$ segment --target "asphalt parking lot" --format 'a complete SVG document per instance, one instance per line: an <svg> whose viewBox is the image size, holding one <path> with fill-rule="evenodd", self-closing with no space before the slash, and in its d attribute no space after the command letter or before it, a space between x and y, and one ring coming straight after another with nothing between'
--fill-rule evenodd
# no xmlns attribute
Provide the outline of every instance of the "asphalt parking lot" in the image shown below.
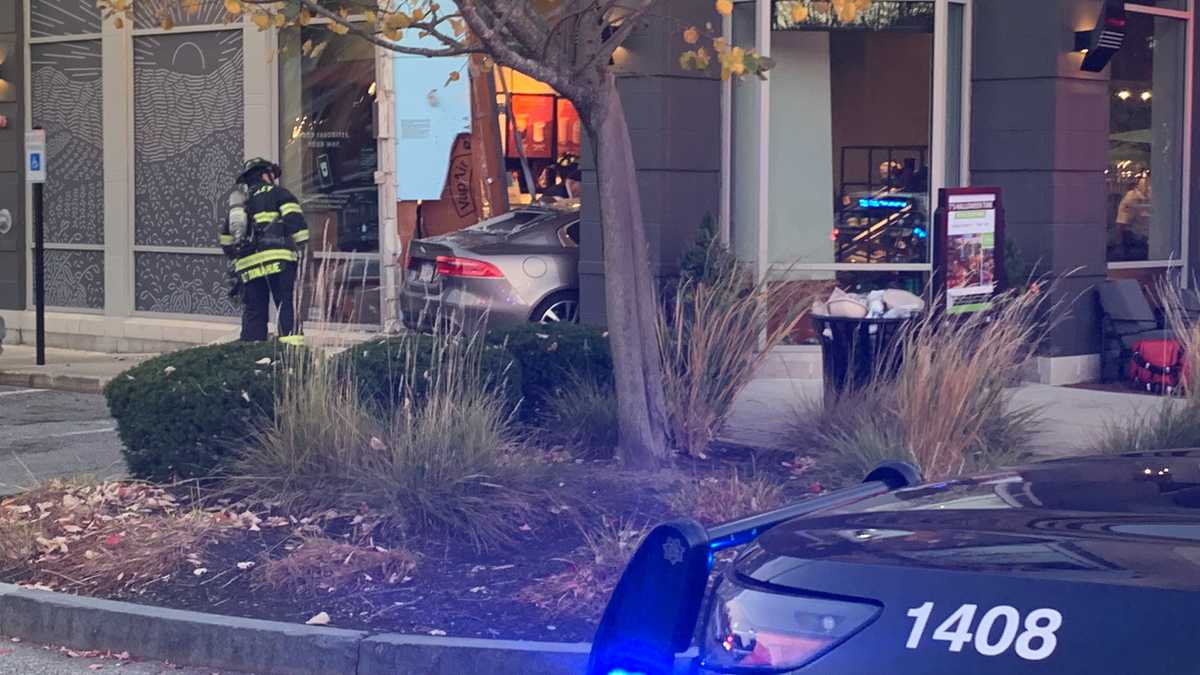
<svg viewBox="0 0 1200 675"><path fill-rule="evenodd" d="M0 386L0 495L14 493L46 479L58 476L79 475L108 478L124 475L124 466L120 451L121 446L103 396L5 386Z"/></svg>

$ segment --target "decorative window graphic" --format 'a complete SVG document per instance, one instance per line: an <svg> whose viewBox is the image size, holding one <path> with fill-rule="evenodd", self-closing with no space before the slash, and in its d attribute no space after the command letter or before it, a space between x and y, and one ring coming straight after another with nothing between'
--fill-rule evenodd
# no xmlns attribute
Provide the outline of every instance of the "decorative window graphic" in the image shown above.
<svg viewBox="0 0 1200 675"><path fill-rule="evenodd" d="M216 228L223 215L235 176L243 158L244 134L242 48L241 31L221 31L134 38L134 100L135 240L138 245L217 247Z"/></svg>
<svg viewBox="0 0 1200 675"><path fill-rule="evenodd" d="M226 12L224 3L211 0L139 0L133 3L134 27L138 29L160 28L165 26L203 26L229 23L237 17Z"/></svg>
<svg viewBox="0 0 1200 675"><path fill-rule="evenodd" d="M227 260L220 255L137 252L135 256L136 309L140 311L185 314L228 316L236 315L240 309L228 298Z"/></svg>
<svg viewBox="0 0 1200 675"><path fill-rule="evenodd" d="M104 207L103 139L100 41L92 41L31 45L32 102L32 123L46 129L47 142L48 178L45 189L45 214L46 240L53 243L76 244L103 244Z"/></svg>
<svg viewBox="0 0 1200 675"><path fill-rule="evenodd" d="M99 251L74 251L47 249L45 253L46 287L46 304L51 307L104 309L104 254Z"/></svg>
<svg viewBox="0 0 1200 675"><path fill-rule="evenodd" d="M101 30L101 19L96 3L92 0L30 0L30 28L32 37L63 36L85 34L98 34Z"/></svg>

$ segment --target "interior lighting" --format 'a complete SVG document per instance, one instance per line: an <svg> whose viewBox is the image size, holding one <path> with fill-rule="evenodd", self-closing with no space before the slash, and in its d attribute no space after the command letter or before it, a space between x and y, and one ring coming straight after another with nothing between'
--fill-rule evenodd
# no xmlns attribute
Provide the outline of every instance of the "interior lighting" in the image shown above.
<svg viewBox="0 0 1200 675"><path fill-rule="evenodd" d="M1141 101L1150 101L1152 97L1152 91L1145 91L1140 95Z"/></svg>
<svg viewBox="0 0 1200 675"><path fill-rule="evenodd" d="M1128 90L1120 90L1116 95L1119 99L1124 100L1128 100L1132 96L1132 92Z"/></svg>

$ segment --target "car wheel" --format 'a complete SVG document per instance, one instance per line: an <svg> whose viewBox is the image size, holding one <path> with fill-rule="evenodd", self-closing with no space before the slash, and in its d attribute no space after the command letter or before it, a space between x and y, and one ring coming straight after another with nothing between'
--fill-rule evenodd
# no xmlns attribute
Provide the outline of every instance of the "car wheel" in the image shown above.
<svg viewBox="0 0 1200 675"><path fill-rule="evenodd" d="M574 291L556 292L541 302L535 310L532 316L532 321L539 323L579 323L579 300L578 293Z"/></svg>

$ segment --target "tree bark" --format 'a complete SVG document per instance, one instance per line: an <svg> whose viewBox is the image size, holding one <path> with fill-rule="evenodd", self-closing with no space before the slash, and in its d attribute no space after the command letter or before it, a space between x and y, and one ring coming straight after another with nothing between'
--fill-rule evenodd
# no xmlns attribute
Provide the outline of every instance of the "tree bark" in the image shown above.
<svg viewBox="0 0 1200 675"><path fill-rule="evenodd" d="M668 455L663 374L657 336L657 296L651 270L631 142L621 101L614 76L607 72L592 102L581 110L596 154L599 201L602 229L607 318L614 367L620 437L619 456L624 463L633 467L651 468L662 463Z"/></svg>

